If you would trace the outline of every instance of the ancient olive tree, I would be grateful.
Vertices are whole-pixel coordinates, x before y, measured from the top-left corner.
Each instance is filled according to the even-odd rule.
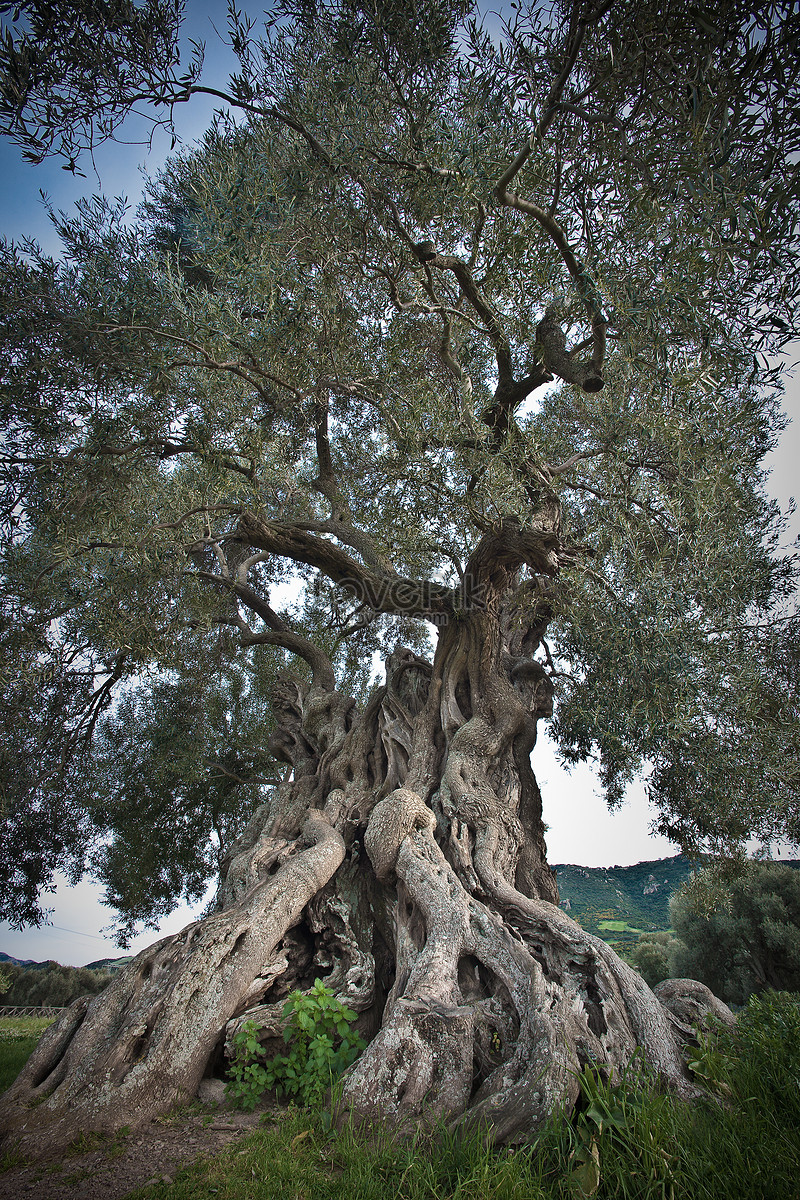
[[[762,460],[782,426],[773,356],[796,329],[798,78],[789,70],[797,35],[792,4],[568,3],[518,9],[503,33],[469,23],[464,4],[375,5],[346,1],[278,10],[261,38],[235,13],[230,31],[241,62],[214,130],[168,163],[133,221],[122,205],[87,200],[75,216],[56,215],[65,255],[56,263],[31,246],[4,249],[4,658],[10,668],[4,770],[9,915],[31,920],[54,869],[93,870],[121,914],[123,934],[220,875],[213,912],[138,956],[99,998],[73,1006],[42,1043],[3,1105],[6,1127],[27,1146],[64,1144],[81,1129],[138,1123],[196,1089],[244,1013],[275,1038],[286,993],[321,978],[355,1011],[368,1046],[346,1077],[343,1103],[368,1118],[486,1121],[499,1139],[527,1137],[554,1105],[574,1101],[583,1064],[614,1074],[638,1048],[667,1086],[688,1095],[677,1020],[628,966],[559,910],[531,754],[543,719],[570,760],[596,756],[612,804],[644,763],[660,829],[688,848],[735,845],[748,835],[798,837],[797,680],[790,559],[778,554],[782,519],[765,494]],[[6,129],[36,155],[62,149],[69,160],[142,96],[158,118],[202,87],[158,58],[146,79],[124,46],[96,79],[87,65],[95,42],[77,35],[59,79],[42,78],[31,42],[6,38]]]

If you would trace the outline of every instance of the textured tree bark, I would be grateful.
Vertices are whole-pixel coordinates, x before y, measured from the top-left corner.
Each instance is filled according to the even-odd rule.
[[[302,837],[309,845],[248,891],[243,900],[144,951],[98,997],[78,1000],[46,1034],[3,1101],[3,1128],[27,1151],[54,1151],[68,1144],[82,1132],[110,1132],[122,1125],[136,1126],[195,1094],[224,1023],[261,990],[279,963],[274,952],[287,930],[297,922],[305,905],[324,887],[344,858],[344,841],[319,812],[310,811]]]
[[[399,1125],[434,1118],[487,1125],[497,1140],[528,1139],[556,1105],[572,1105],[579,1091],[578,1075],[588,1066],[616,1078],[636,1051],[678,1096],[693,1095],[682,1057],[689,1007],[696,1017],[720,1004],[694,984],[678,985],[661,1001],[605,943],[585,932],[558,908],[556,881],[546,861],[541,799],[530,763],[538,720],[552,712],[552,685],[534,655],[551,614],[542,585],[519,582],[518,569],[525,561],[541,575],[557,570],[556,517],[528,533],[509,525],[484,538],[470,561],[463,610],[441,629],[433,664],[399,648],[387,661],[387,680],[362,711],[337,691],[287,678],[276,699],[280,720],[271,749],[292,765],[292,775],[257,812],[225,861],[215,913],[139,955],[97,999],[75,1004],[49,1031],[1,1105],[4,1129],[26,1152],[56,1152],[83,1131],[135,1126],[195,1093],[203,1075],[219,1069],[224,1043],[246,1014],[260,1022],[266,1044],[280,1032],[280,1007],[289,991],[323,977],[358,1016],[368,1046],[345,1080],[344,1105],[360,1117]]]

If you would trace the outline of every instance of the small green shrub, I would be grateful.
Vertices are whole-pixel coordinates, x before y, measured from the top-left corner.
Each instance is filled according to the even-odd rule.
[[[318,979],[308,993],[292,991],[282,1010],[290,1021],[282,1037],[289,1047],[287,1054],[277,1056],[262,1065],[263,1050],[258,1040],[256,1023],[246,1021],[233,1039],[234,1055],[230,1065],[231,1080],[227,1089],[229,1096],[242,1108],[253,1109],[267,1087],[274,1087],[279,1094],[295,1098],[304,1106],[314,1107],[320,1104],[327,1089],[358,1056],[364,1048],[364,1041],[349,1027],[357,1015],[340,1002],[328,987]]]
[[[230,1079],[226,1087],[226,1093],[237,1106],[245,1110],[253,1110],[268,1085],[266,1071],[258,1060],[263,1053],[258,1037],[258,1028],[255,1022],[251,1020],[242,1025],[233,1038],[233,1056],[230,1061],[229,1068]]]
[[[672,975],[672,962],[681,944],[678,940],[666,931],[643,932],[634,946],[628,950],[627,959],[651,988]]]

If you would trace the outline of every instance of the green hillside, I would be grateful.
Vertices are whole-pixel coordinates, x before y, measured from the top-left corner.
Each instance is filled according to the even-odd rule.
[[[617,947],[633,945],[643,931],[664,930],[669,928],[669,898],[691,873],[692,865],[684,856],[678,855],[671,858],[644,862],[629,866],[590,868],[574,865],[555,866],[562,907],[585,928]]]
[[[126,956],[117,958],[105,958],[86,964],[87,969],[104,970],[113,972],[128,964],[132,960],[132,956]]]

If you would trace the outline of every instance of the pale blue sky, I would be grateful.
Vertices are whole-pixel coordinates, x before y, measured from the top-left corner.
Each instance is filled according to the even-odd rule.
[[[626,864],[673,855],[677,848],[664,839],[649,835],[651,815],[641,784],[631,787],[626,805],[616,814],[608,814],[590,767],[582,766],[568,773],[559,764],[545,736],[535,750],[533,763],[544,797],[550,861],[591,866]],[[0,231],[7,238],[35,237],[50,253],[57,253],[58,245],[38,190],[47,192],[54,207],[69,211],[79,197],[101,191],[108,195],[127,195],[135,206],[142,189],[141,165],[154,173],[169,149],[169,138],[159,133],[150,153],[146,146],[111,144],[98,150],[94,170],[90,162],[81,163],[86,179],[68,174],[55,161],[32,167],[23,161],[17,147],[0,142],[0,177],[5,181],[0,198]],[[87,881],[72,889],[63,884],[48,902],[55,909],[51,926],[17,932],[0,922],[0,950],[17,958],[51,959],[75,965],[121,953],[102,931],[111,919],[111,912],[99,904],[98,889]],[[207,42],[205,83],[223,87],[234,60],[216,38],[211,21],[223,32],[226,24],[226,4],[220,0],[187,0],[187,35]],[[784,506],[797,488],[800,436],[796,425],[788,430],[778,453],[773,456],[773,494]],[[208,126],[214,104],[198,97],[177,115],[181,139],[189,142]],[[177,932],[197,914],[183,907],[160,926],[163,934]],[[786,397],[789,415],[800,411],[797,375]],[[138,952],[158,936],[149,931],[136,940],[132,949]],[[130,138],[146,136],[146,127],[142,122]]]
[[[17,147],[0,139],[0,178],[4,181],[0,199],[0,234],[9,239],[19,240],[27,236],[36,238],[49,253],[58,254],[59,245],[40,195],[40,189],[46,193],[54,208],[69,211],[80,197],[101,192],[109,196],[126,195],[135,204],[141,193],[142,183],[141,166],[154,173],[169,151],[171,138],[162,131],[157,131],[151,149],[143,143],[148,137],[152,126],[145,120],[131,117],[126,121],[124,134],[128,144],[108,143],[97,149],[94,164],[85,156],[79,163],[85,179],[64,170],[57,160],[49,160],[36,166],[26,163]],[[209,86],[226,87],[229,72],[237,67],[237,61],[215,32],[215,28],[224,35],[227,29],[226,0],[187,0],[181,60],[188,64],[191,52],[189,38],[205,43],[207,48],[202,82]],[[198,96],[190,104],[176,108],[176,122],[181,140],[190,141],[208,128],[215,105],[210,97]],[[263,11],[259,4],[252,7],[254,14]]]

